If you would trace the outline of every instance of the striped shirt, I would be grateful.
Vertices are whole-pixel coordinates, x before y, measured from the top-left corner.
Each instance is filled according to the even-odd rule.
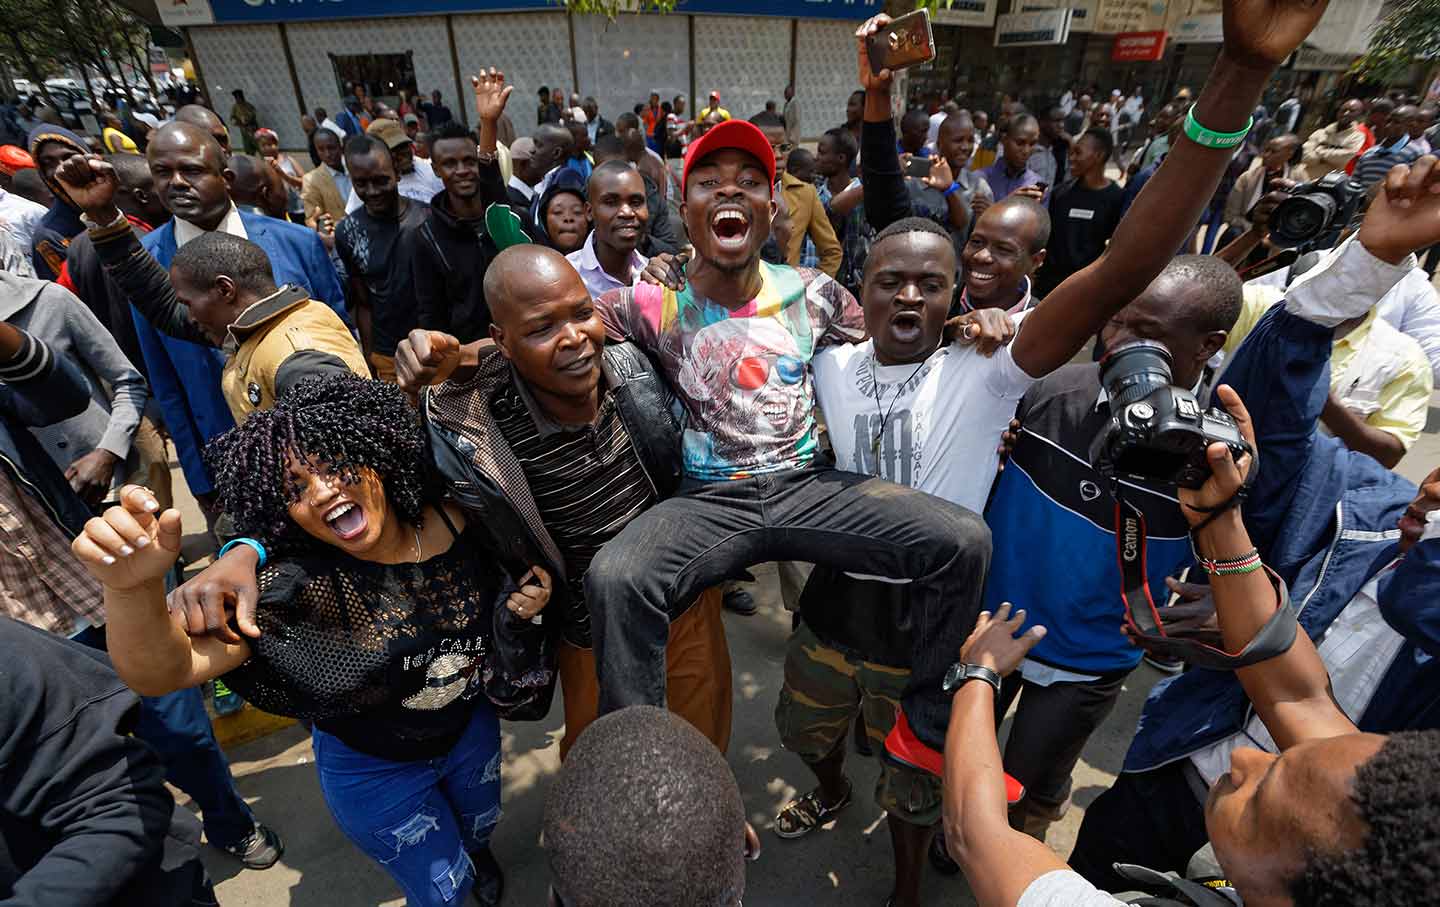
[[[1361,155],[1358,159],[1353,172],[1353,178],[1363,184],[1367,189],[1384,178],[1392,168],[1398,164],[1411,164],[1421,156],[1418,149],[1410,144],[1404,144],[1399,147],[1376,145]]]
[[[570,596],[563,632],[566,641],[586,649],[592,645],[582,579],[598,549],[658,499],[656,492],[637,455],[613,396],[604,390],[597,418],[591,425],[577,427],[561,425],[550,420],[517,378],[491,402],[491,411],[504,438],[518,460],[545,525],[564,558]]]

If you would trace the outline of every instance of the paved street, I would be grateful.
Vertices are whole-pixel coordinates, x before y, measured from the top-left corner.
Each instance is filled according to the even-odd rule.
[[[781,841],[768,830],[778,806],[813,783],[798,759],[781,750],[772,719],[790,618],[779,605],[772,572],[758,570],[761,610],[754,618],[725,615],[734,668],[735,721],[729,755],[751,820],[761,832],[764,854],[750,869],[746,904],[764,907],[801,904],[881,907],[890,889],[890,846],[881,811],[872,804],[875,763],[851,755],[851,771],[857,793],[854,805],[830,828],[797,841]],[[339,833],[326,810],[316,783],[309,742],[301,728],[295,726],[231,750],[241,791],[260,816],[283,834],[288,848],[282,863],[265,872],[237,872],[236,863],[211,850],[206,859],[225,907],[330,907],[334,905],[403,905],[403,900],[390,880]],[[546,780],[558,770],[558,740],[562,723],[558,703],[544,722],[504,726],[504,815],[493,845],[507,873],[507,905],[544,905],[548,871],[539,839]],[[1083,808],[1105,789],[1121,761],[1144,696],[1161,675],[1143,664],[1131,677],[1115,712],[1087,746],[1074,780],[1076,808],[1052,830],[1050,841],[1059,854],[1069,853]],[[1418,481],[1440,458],[1440,400],[1433,400],[1427,432],[1399,467],[1403,474]],[[951,906],[973,904],[964,881],[928,872],[925,904]],[[203,526],[192,508],[186,527]]]

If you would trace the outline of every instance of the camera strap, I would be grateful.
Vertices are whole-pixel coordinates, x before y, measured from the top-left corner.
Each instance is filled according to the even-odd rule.
[[[1240,652],[1232,653],[1189,639],[1171,637],[1166,634],[1159,610],[1152,597],[1146,569],[1146,521],[1143,512],[1123,495],[1120,484],[1116,482],[1113,492],[1116,502],[1116,521],[1115,532],[1118,561],[1122,579],[1121,594],[1126,613],[1126,622],[1134,642],[1154,654],[1179,658],[1196,667],[1228,671],[1258,663],[1288,651],[1294,641],[1297,623],[1290,601],[1286,584],[1270,570],[1266,570],[1276,588],[1279,604],[1275,613]]]

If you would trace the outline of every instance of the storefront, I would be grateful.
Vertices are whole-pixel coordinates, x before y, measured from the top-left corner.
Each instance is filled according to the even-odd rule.
[[[737,116],[755,114],[771,99],[783,104],[783,89],[793,80],[798,87],[806,136],[812,137],[843,121],[846,100],[855,87],[854,31],[858,22],[883,8],[882,0],[682,0],[674,14],[623,14],[612,22],[601,16],[567,14],[549,0],[359,0],[157,0],[158,18],[185,31],[199,79],[218,110],[228,114],[232,91],[239,88],[258,109],[262,123],[276,129],[286,147],[304,147],[299,115],[318,106],[337,112],[346,83],[363,82],[373,95],[392,103],[402,89],[414,96],[438,89],[458,118],[474,120],[467,100],[469,75],[484,66],[502,69],[516,89],[509,106],[510,117],[522,133],[534,126],[537,90],[543,86],[597,97],[603,116],[612,119],[657,91],[665,100],[681,94],[702,104],[710,91],[720,90],[723,104]]]

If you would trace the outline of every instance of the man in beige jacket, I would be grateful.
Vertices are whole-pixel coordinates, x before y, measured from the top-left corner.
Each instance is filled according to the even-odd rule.
[[[1355,124],[1365,112],[1365,104],[1358,99],[1348,99],[1337,110],[1336,121],[1314,132],[1304,144],[1301,168],[1301,178],[1307,180],[1317,179],[1334,170],[1343,170],[1348,163],[1361,149],[1365,143],[1365,135]]]

